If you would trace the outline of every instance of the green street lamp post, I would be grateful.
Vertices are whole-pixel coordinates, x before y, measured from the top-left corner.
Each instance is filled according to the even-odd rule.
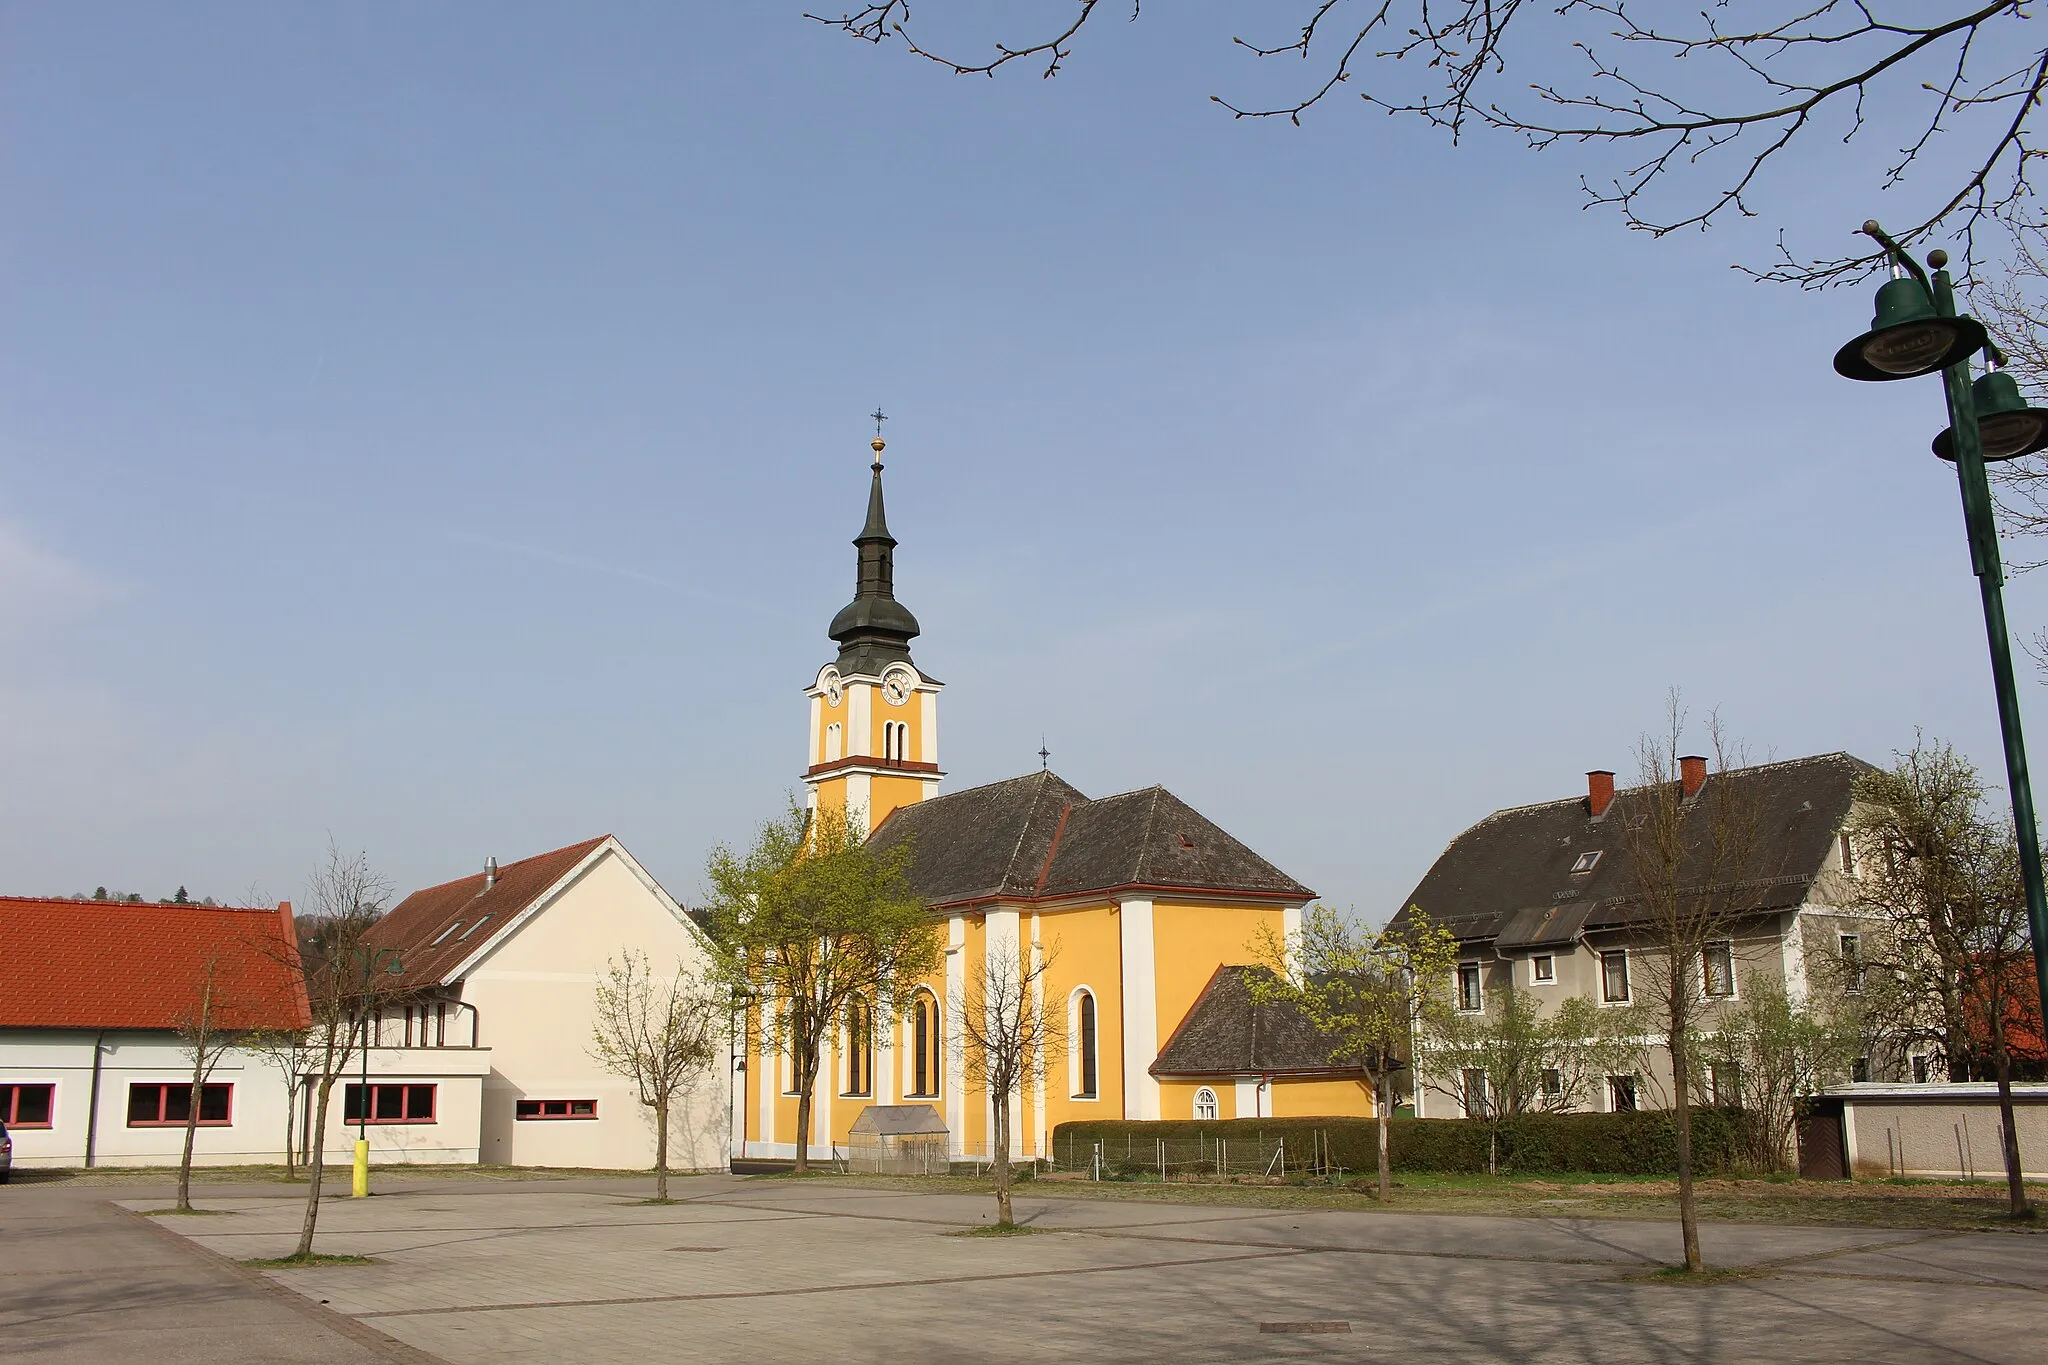
[[[368,1066],[370,1043],[370,1011],[375,1001],[374,979],[379,970],[394,976],[402,974],[402,964],[397,949],[357,947],[350,952],[361,972],[362,994],[358,1012],[361,1032],[361,1080],[358,1097],[358,1136],[353,1153],[352,1196],[360,1199],[369,1195],[369,1149],[367,1129],[371,1106]]]
[[[1932,277],[1872,220],[1862,230],[1884,247],[1894,264],[1894,277],[1880,287],[1872,329],[1841,348],[1833,361],[1837,372],[1850,379],[1881,382],[1942,373],[1951,426],[1933,440],[1934,454],[1956,464],[1973,570],[1980,586],[2032,943],[2037,987],[2046,1015],[2048,1009],[2048,905],[2002,595],[2003,578],[1993,505],[1984,466],[2048,449],[2048,411],[2027,406],[1980,322],[1957,313],[1947,254],[1939,249],[1928,254]],[[1972,383],[1969,361],[1982,350],[1988,357],[1990,370]]]

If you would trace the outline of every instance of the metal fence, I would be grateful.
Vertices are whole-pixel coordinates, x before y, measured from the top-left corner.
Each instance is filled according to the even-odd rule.
[[[1295,1135],[1292,1144],[1284,1137],[1260,1134],[1228,1136],[1147,1137],[1128,1133],[1110,1138],[1055,1138],[1050,1164],[1054,1170],[1084,1174],[1095,1180],[1205,1180],[1342,1174],[1329,1158],[1327,1141],[1320,1129]]]

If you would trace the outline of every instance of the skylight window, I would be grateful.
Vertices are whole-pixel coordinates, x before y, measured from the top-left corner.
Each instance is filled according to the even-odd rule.
[[[1582,874],[1591,872],[1597,865],[1603,854],[1603,850],[1594,850],[1580,854],[1570,869],[1572,874]]]
[[[460,936],[460,940],[466,940],[472,936],[493,916],[486,914],[472,923]]]
[[[430,946],[438,946],[462,927],[463,922],[458,920],[452,923],[431,941]]]

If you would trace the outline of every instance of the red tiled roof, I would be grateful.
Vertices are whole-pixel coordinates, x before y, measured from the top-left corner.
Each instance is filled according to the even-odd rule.
[[[389,982],[390,990],[412,990],[440,983],[448,973],[611,837],[607,835],[501,866],[494,884],[486,890],[483,872],[412,893],[368,930],[364,940],[375,947],[398,949],[403,973]]]
[[[207,964],[215,962],[215,1021],[224,1029],[294,1029],[307,1027],[308,1010],[289,902],[270,910],[242,910],[201,906],[0,897],[0,1028],[170,1029],[195,1012]]]

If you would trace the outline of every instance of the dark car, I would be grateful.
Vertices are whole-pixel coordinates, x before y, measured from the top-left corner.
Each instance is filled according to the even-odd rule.
[[[0,1120],[0,1184],[8,1183],[11,1174],[12,1140],[4,1122]]]

